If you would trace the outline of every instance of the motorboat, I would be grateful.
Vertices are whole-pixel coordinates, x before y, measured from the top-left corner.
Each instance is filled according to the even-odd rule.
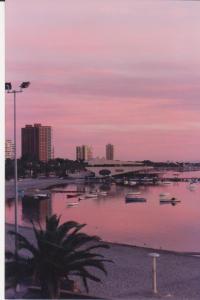
[[[36,199],[40,199],[38,200],[42,199],[46,199],[50,197],[50,194],[46,193],[36,193],[38,194],[34,194],[33,198]]]
[[[98,194],[101,196],[107,196],[109,194],[105,191],[102,191]]]
[[[146,199],[142,197],[139,197],[136,195],[127,194],[125,198],[126,203],[135,202],[146,202]]]
[[[188,189],[192,191],[192,190],[196,190],[197,187],[195,183],[191,182],[193,183],[191,183],[188,185]]]
[[[163,181],[162,184],[167,185],[171,185],[173,183],[170,181]]]
[[[169,197],[170,195],[170,193],[164,192],[162,193],[160,193],[160,197]]]
[[[170,198],[161,198],[160,201],[161,204],[167,203],[166,204],[168,203],[173,205],[174,204],[180,203],[181,201],[176,199],[175,197],[171,197],[173,198],[168,199]]]
[[[130,186],[133,186],[137,184],[137,182],[135,181],[130,180],[129,183]]]
[[[136,196],[141,195],[141,192],[137,191],[133,192],[130,192],[126,195],[129,196]]]
[[[78,205],[78,202],[71,202],[73,203],[69,203],[68,202],[67,207],[74,207]]]
[[[68,195],[70,194],[66,195],[67,198],[72,198],[78,196],[75,194]]]
[[[98,194],[94,193],[87,193],[89,194],[85,194],[85,198],[97,198],[98,196]]]
[[[126,180],[124,180],[124,185],[128,185],[128,181]]]

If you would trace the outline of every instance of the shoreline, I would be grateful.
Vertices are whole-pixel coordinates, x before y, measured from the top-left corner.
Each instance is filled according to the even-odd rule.
[[[194,256],[178,252],[136,246],[102,241],[102,243],[107,243],[111,247],[108,249],[96,249],[96,252],[104,255],[106,259],[111,259],[114,263],[106,263],[107,276],[95,270],[92,272],[101,278],[102,284],[90,281],[89,284],[89,294],[100,298],[109,299],[166,299],[167,294],[172,300],[200,299],[199,277],[200,263],[200,258]],[[152,258],[148,255],[152,252],[156,252],[160,254],[160,256],[157,260],[158,295],[154,295],[152,292]],[[32,228],[25,229],[20,226],[20,230],[22,234],[26,231],[26,236],[30,238],[34,242]],[[14,246],[14,240],[6,235],[7,249]],[[83,293],[84,291],[81,281],[77,280],[77,283]],[[9,230],[13,225],[6,224],[6,229]]]
[[[103,243],[105,243],[111,246],[118,246],[133,249],[140,249],[145,251],[154,252],[158,252],[164,254],[170,254],[186,256],[193,256],[200,257],[200,252],[192,251],[179,251],[167,249],[162,249],[150,247],[146,247],[137,245],[133,245],[124,243],[107,241],[102,239],[100,242]],[[32,233],[33,233],[33,231],[32,227],[25,226],[21,225],[19,225],[19,229],[23,232],[24,231],[28,231]],[[14,228],[14,224],[8,223],[6,221],[5,226],[5,231],[10,230]],[[7,236],[7,233],[6,234]]]

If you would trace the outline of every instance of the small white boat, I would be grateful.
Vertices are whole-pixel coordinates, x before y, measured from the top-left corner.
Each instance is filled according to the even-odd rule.
[[[107,196],[108,194],[108,192],[104,191],[102,191],[98,194],[102,196]]]
[[[167,203],[174,204],[182,202],[181,201],[176,199],[175,197],[171,197],[173,198],[168,199],[170,198],[164,198],[160,199],[160,203]]]
[[[67,207],[73,207],[78,205],[78,202],[74,202],[73,203],[69,203],[68,202]]]
[[[46,199],[50,197],[51,196],[47,193],[38,193],[34,195],[33,198],[36,199]]]
[[[85,198],[97,198],[98,196],[98,194],[92,193],[88,193],[90,194],[85,194]]]
[[[197,186],[195,185],[197,184],[191,183],[188,185],[188,189],[191,190],[196,190]]]
[[[171,185],[173,183],[170,181],[163,181],[163,184],[166,185]]]
[[[127,194],[125,198],[126,203],[135,202],[146,202],[146,199],[142,197],[139,197],[135,195],[131,195]]]
[[[169,197],[170,195],[170,193],[164,192],[162,193],[160,193],[160,197]]]
[[[128,181],[126,180],[124,180],[124,185],[128,185]]]
[[[129,185],[132,186],[136,185],[138,183],[135,181],[131,181],[133,180],[129,181]]]
[[[138,191],[134,192],[130,192],[125,196],[136,196],[141,195],[141,192],[136,192]]]

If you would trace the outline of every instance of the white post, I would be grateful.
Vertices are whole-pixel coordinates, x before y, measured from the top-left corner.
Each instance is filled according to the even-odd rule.
[[[158,253],[150,253],[149,256],[151,256],[153,258],[152,273],[152,281],[153,293],[156,294],[158,293],[157,286],[157,274],[156,270],[157,272],[156,267],[156,258],[160,256]]]

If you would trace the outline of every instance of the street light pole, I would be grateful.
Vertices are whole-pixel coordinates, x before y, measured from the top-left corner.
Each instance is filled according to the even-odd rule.
[[[15,173],[14,179],[15,177],[15,233],[17,234],[18,232],[18,176],[17,159],[17,151],[16,134],[16,92],[14,89],[13,93],[14,97],[14,159],[15,165],[14,169]],[[16,234],[15,237],[15,254],[17,255],[18,244],[17,243],[17,236]]]
[[[18,232],[18,177],[17,158],[17,152],[16,133],[16,94],[19,93],[23,92],[23,89],[28,87],[30,84],[30,82],[24,82],[20,85],[20,89],[18,90],[12,90],[12,86],[10,82],[9,82],[5,84],[5,89],[7,92],[8,93],[12,93],[14,97],[14,177],[15,195],[15,212],[14,216],[15,220],[15,255],[17,259],[18,244],[18,240],[17,236]]]

